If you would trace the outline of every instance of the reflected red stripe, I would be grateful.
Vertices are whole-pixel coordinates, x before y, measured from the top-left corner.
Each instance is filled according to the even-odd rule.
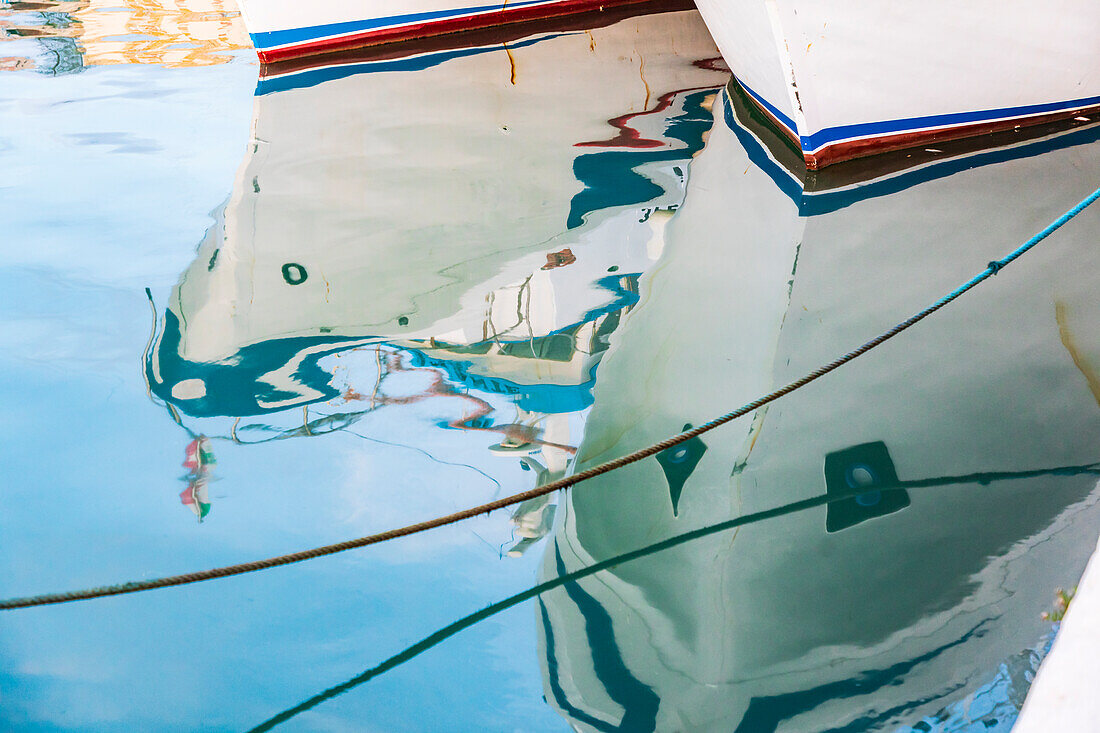
[[[657,106],[651,110],[647,110],[640,113],[632,113],[608,120],[608,124],[621,131],[616,136],[607,140],[576,143],[574,147],[616,147],[642,149],[661,147],[666,144],[662,141],[642,137],[640,131],[628,125],[634,119],[666,110],[671,104],[674,97],[681,92],[677,91],[668,93],[659,98]]]
[[[677,95],[714,88],[708,86],[675,90],[659,97],[656,107],[639,113],[632,113],[608,120],[608,124],[620,130],[619,134],[607,140],[576,143],[573,147],[619,147],[624,148],[647,149],[665,146],[667,142],[642,137],[640,131],[635,128],[631,127],[629,123],[638,118],[662,112],[669,108]],[[711,65],[722,60],[720,56],[715,59],[704,59],[693,63],[700,68],[715,68]]]

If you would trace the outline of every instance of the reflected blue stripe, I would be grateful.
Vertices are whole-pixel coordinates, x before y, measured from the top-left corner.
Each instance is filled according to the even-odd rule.
[[[782,192],[786,195],[801,209],[803,199],[806,194],[801,183],[796,180],[778,163],[771,158],[760,141],[737,122],[727,93],[723,93],[723,118],[727,126],[734,134],[742,146],[751,162],[767,174]]]
[[[617,640],[611,614],[598,600],[584,590],[575,579],[562,585],[568,597],[574,604],[584,620],[584,633],[591,656],[592,669],[607,695],[617,704],[623,708],[623,714],[620,724],[611,729],[627,733],[651,733],[657,729],[657,716],[661,700],[658,694],[648,685],[637,678],[627,665]],[[555,558],[556,570],[559,577],[568,575],[559,548],[555,544]]]
[[[349,34],[383,28],[465,16],[466,15],[503,10],[505,6],[504,2],[488,5],[399,15],[291,29],[263,32],[250,34],[256,49],[261,50],[296,43],[302,43],[322,38]],[[544,4],[550,4],[551,0],[527,0],[507,3],[508,9]]]
[[[373,61],[324,67],[277,77],[259,79],[255,92],[255,96],[301,88],[307,88],[327,81],[340,79],[359,74],[399,71],[420,71],[443,63],[453,59],[493,52],[503,52],[502,46],[492,46],[450,50],[418,56],[381,61]],[[509,48],[514,50],[566,34],[553,34],[509,44]]]
[[[686,95],[682,112],[667,120],[663,143],[679,141],[685,146],[681,148],[632,149],[614,148],[578,156],[573,163],[574,177],[586,186],[571,201],[567,225],[570,229],[582,226],[589,213],[618,207],[642,204],[660,197],[667,190],[639,171],[644,164],[660,161],[679,162],[683,168],[704,145],[704,136],[713,124],[713,112],[702,107],[703,102],[715,89],[706,89]]]
[[[752,89],[740,79],[735,78],[736,82],[759,104],[778,119],[794,135],[798,135],[797,128],[794,121],[769,102],[761,95]]]
[[[790,131],[799,137],[803,153],[810,153],[826,145],[861,137],[869,137],[986,122],[992,122],[1040,114],[1050,113],[1100,105],[1100,95],[1073,100],[986,110],[911,117],[884,121],[860,123],[826,128],[807,136],[798,134],[796,125],[790,118],[737,77],[736,82],[761,106],[774,116]]]
[[[774,733],[785,722],[836,700],[866,698],[885,687],[902,685],[913,670],[936,659],[946,651],[963,646],[972,638],[979,639],[987,634],[989,623],[1001,617],[993,616],[981,621],[956,640],[946,643],[923,654],[880,669],[866,670],[847,680],[836,681],[801,690],[767,696],[752,696],[741,722],[733,733]],[[882,721],[864,718],[841,728],[834,728],[827,733],[860,733],[878,728],[874,723]],[[964,684],[948,685],[940,694],[946,695],[963,688]],[[911,706],[918,706],[926,701],[912,701]],[[899,711],[904,712],[908,706],[900,706]]]
[[[552,626],[545,603],[540,599],[538,603],[544,638],[544,643],[547,665],[547,680],[552,695],[559,708],[575,721],[581,722],[602,733],[611,733],[619,727],[593,716],[578,708],[571,703],[561,685],[559,668],[556,656],[555,640]]]
[[[866,183],[842,190],[816,193],[804,191],[802,184],[796,180],[777,162],[769,156],[761,142],[736,121],[728,96],[723,95],[724,122],[733,132],[745,150],[751,162],[767,174],[782,192],[797,205],[801,216],[815,216],[830,213],[864,200],[894,194],[916,185],[982,166],[1042,155],[1052,151],[1100,141],[1100,124],[1015,147],[995,149],[975,154],[948,159],[880,180]]]

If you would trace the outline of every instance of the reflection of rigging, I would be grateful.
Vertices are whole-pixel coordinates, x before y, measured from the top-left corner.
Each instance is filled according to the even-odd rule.
[[[296,416],[294,424],[233,414],[230,402],[220,407],[216,401],[226,396],[239,402],[242,390],[218,387],[216,372],[234,372],[232,379],[258,395],[271,386],[270,366],[265,364],[248,373],[239,357],[182,370],[169,389],[164,384],[165,357],[176,351],[164,349],[165,334],[181,321],[169,309],[161,320],[150,292],[146,292],[152,315],[150,336],[143,357],[150,400],[162,405],[193,442],[223,440],[242,446],[347,432],[366,440],[418,451],[437,463],[466,467],[488,478],[500,493],[500,482],[468,461],[447,461],[422,448],[374,438],[351,427],[384,408],[405,408],[440,400],[438,428],[497,435],[499,440],[487,447],[492,455],[515,458],[540,484],[563,476],[576,452],[576,430],[570,419],[589,403],[594,368],[608,347],[609,336],[636,301],[638,274],[613,272],[599,281],[598,288],[611,293],[612,303],[583,315],[583,321],[552,331],[536,320],[546,318],[545,295],[532,287],[532,277],[489,292],[479,328],[481,340],[472,343],[452,342],[433,337],[386,341],[367,337],[327,346],[318,360],[290,374],[278,389],[333,396],[323,402],[267,399],[276,406],[261,411],[264,415]],[[511,518],[514,530],[509,556],[520,555],[550,532],[556,507],[547,497],[518,506]],[[203,518],[210,511],[206,474],[197,474],[181,499]],[[217,429],[196,405],[213,405],[204,412],[221,412],[230,419]],[[503,330],[494,325],[494,305],[498,314],[514,313],[516,321]],[[515,417],[500,419],[500,397],[514,403]],[[190,425],[197,411],[202,427]]]
[[[446,461],[435,456],[427,450],[411,445],[386,440],[362,434],[351,430],[346,429],[343,431],[367,441],[390,446],[408,449],[420,453],[437,464],[468,468],[480,474],[497,486],[498,494],[502,487],[499,481],[487,473],[469,463]]]
[[[341,431],[377,443],[418,451],[440,465],[464,466],[484,476],[500,490],[500,481],[470,463],[443,460],[420,447],[374,438],[351,428],[363,418],[384,408],[404,407],[439,399],[457,400],[461,406],[458,414],[440,421],[440,427],[470,432],[495,433],[501,437],[488,451],[499,456],[518,456],[524,470],[533,470],[539,482],[562,476],[577,447],[570,444],[568,417],[517,407],[514,420],[494,424],[492,417],[497,408],[453,379],[454,375],[441,366],[450,360],[426,357],[428,353],[438,356],[456,352],[461,356],[492,354],[532,362],[549,355],[560,358],[588,358],[606,349],[605,321],[612,329],[618,322],[618,312],[613,319],[601,314],[590,329],[572,329],[574,333],[551,334],[551,338],[568,341],[549,348],[542,347],[543,339],[532,339],[514,353],[492,333],[486,348],[479,346],[452,346],[429,340],[428,349],[414,351],[378,342],[370,349],[363,345],[333,355],[339,357],[370,350],[375,371],[372,388],[365,394],[356,389],[353,377],[339,392],[339,396],[326,405],[343,408],[310,417],[310,405],[303,405],[301,423],[287,428],[260,422],[241,425],[242,417],[235,417],[224,434],[200,434],[185,424],[178,408],[149,391],[150,400],[163,405],[191,439],[188,448],[188,487],[180,496],[201,520],[209,513],[210,503],[207,490],[213,461],[212,440],[225,440],[242,446],[303,437],[315,437]],[[554,508],[546,497],[521,506],[511,517],[521,541],[508,553],[515,557],[550,531]],[[419,389],[412,391],[386,390],[387,380],[418,377]],[[154,319],[144,358],[148,363],[156,338],[159,323],[151,292],[146,292]],[[587,335],[593,343],[576,343],[580,336]]]
[[[376,678],[409,661],[462,631],[503,611],[555,589],[609,569],[725,531],[799,513],[811,509],[857,499],[862,496],[880,491],[922,489],[972,483],[987,485],[996,482],[1046,476],[1100,475],[1100,461],[1088,464],[1026,471],[982,472],[956,476],[934,477],[876,486],[870,492],[863,486],[829,492],[774,508],[752,513],[677,535],[632,551],[626,552],[546,581],[464,617],[440,629],[362,673],[324,691],[250,729],[250,733],[270,730],[294,717]]]

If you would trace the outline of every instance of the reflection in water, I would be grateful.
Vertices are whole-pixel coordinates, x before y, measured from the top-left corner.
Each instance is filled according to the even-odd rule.
[[[256,732],[269,730],[327,701],[344,694],[402,665],[462,631],[512,607],[564,586],[577,592],[576,581],[615,567],[720,533],[824,506],[830,508],[839,503],[865,496],[863,488],[850,489],[813,497],[775,508],[742,515],[714,525],[702,527],[567,573],[562,573],[533,587],[497,602],[447,625],[375,666],[340,684],[329,688],[276,715],[250,730]],[[1037,666],[1041,655],[1029,649],[1008,660],[994,680],[976,692],[973,697],[1003,695],[1012,705],[1013,715],[1023,703],[1023,696]],[[1025,472],[946,477],[892,484],[891,488],[899,490],[924,489],[976,481],[984,484],[1040,476],[1100,475],[1100,463],[1083,466],[1074,466]],[[547,623],[545,605],[540,602],[539,608],[543,623]],[[1051,633],[1044,641],[1043,654],[1054,637]],[[942,722],[950,719],[952,714],[945,712],[938,715]],[[964,707],[966,703],[953,703],[952,708]],[[619,728],[628,729],[634,726],[620,724]],[[553,632],[547,629],[548,638]]]
[[[550,579],[692,529],[811,496],[856,494],[774,522],[739,528],[610,569],[546,595],[539,606],[546,699],[578,730],[700,730],[775,731],[959,730],[973,722],[1007,731],[1018,707],[976,705],[1008,689],[993,676],[1040,640],[1051,579],[1080,572],[1100,510],[1094,474],[1025,475],[1036,466],[1095,462],[1100,417],[1081,363],[1100,364],[1099,299],[1093,284],[1089,225],[1083,220],[1029,260],[1026,274],[991,282],[908,334],[747,419],[670,453],[585,482],[566,498],[541,570]],[[664,256],[640,281],[643,304],[628,316],[605,360],[576,467],[580,470],[642,447],[787,383],[923,306],[1038,230],[1093,188],[1100,159],[1094,128],[1064,131],[983,158],[968,152],[817,191],[790,174],[723,97],[706,149],[694,162],[686,202],[667,229]],[[963,477],[935,492],[912,491],[943,473]],[[990,482],[982,474],[1022,471],[1020,481]],[[1067,316],[1079,353],[1062,348]],[[952,702],[972,693],[966,712]]]
[[[53,75],[77,72],[88,66],[115,64],[155,64],[170,67],[205,66],[229,62],[229,52],[252,48],[233,0],[45,0],[35,1],[11,0],[0,4],[0,71],[30,69]]]
[[[213,468],[216,463],[210,439],[205,436],[197,436],[187,446],[183,465],[188,471],[184,478],[188,485],[180,495],[181,502],[195,513],[200,523],[209,512],[211,504],[208,492],[208,485],[212,479]]]
[[[715,49],[696,13],[677,12],[634,18],[597,30],[541,36],[511,45],[441,53],[420,72],[396,74],[364,63],[342,67],[322,84],[309,72],[279,76],[279,90],[262,81],[254,108],[253,140],[231,197],[171,295],[146,359],[146,374],[152,394],[165,403],[189,433],[246,444],[345,431],[381,411],[412,410],[440,429],[495,434],[490,453],[518,462],[539,485],[565,474],[591,401],[595,371],[623,317],[638,303],[637,281],[662,252],[666,222],[682,201],[688,166],[711,124],[710,104],[727,75],[714,69]],[[548,496],[519,506],[512,517],[516,539],[508,554],[519,555],[550,531],[555,509]],[[599,93],[579,107],[574,100],[598,73]],[[644,32],[646,56],[636,47]]]
[[[163,278],[132,269],[114,283],[121,306],[72,321],[110,323],[137,303],[147,275],[158,304],[142,368],[157,409],[149,409],[131,364],[123,387],[96,383],[92,355],[113,347],[133,358],[146,334],[79,340],[57,324],[105,295],[70,278],[55,287],[19,268],[5,290],[19,306],[44,342],[74,341],[60,379],[9,365],[13,425],[5,548],[42,548],[42,559],[7,550],[10,593],[62,587],[219,565],[386,528],[464,505],[560,477],[703,422],[823,363],[941,295],[1047,223],[1095,186],[1100,128],[1090,124],[1009,135],[990,151],[955,143],[914,153],[879,171],[871,161],[810,174],[784,166],[790,152],[753,121],[754,111],[719,91],[727,78],[695,13],[663,13],[578,32],[566,28],[501,43],[479,40],[264,68],[254,103],[252,139],[229,196],[196,252],[165,260]],[[485,548],[468,540],[472,525],[280,572],[14,617],[4,638],[5,724],[104,729],[241,728],[294,704],[262,726],[301,725],[499,729],[821,731],[1007,731],[1052,633],[1041,617],[1056,586],[1070,587],[1096,537],[1100,351],[1092,246],[1098,211],[1088,211],[1011,269],[891,343],[753,416],[570,491],[519,505]],[[4,66],[64,72],[103,62],[216,63],[233,45],[237,21],[223,5],[127,3],[6,3]],[[170,147],[73,146],[78,171]],[[117,475],[117,500],[109,517],[86,490],[87,475]],[[141,72],[173,93],[210,72],[151,70]],[[211,681],[201,711],[171,695],[197,678]],[[62,84],[27,74],[20,83],[100,92],[91,73]],[[33,121],[64,119],[65,140],[88,137],[48,104]],[[372,679],[372,684],[317,711],[328,719],[295,716]],[[214,613],[202,634],[180,641],[176,630]],[[221,497],[215,486],[263,487],[265,494]],[[133,113],[137,97],[106,95],[104,105]],[[436,627],[440,629],[354,678],[349,676]],[[108,228],[85,203],[80,226]],[[534,588],[525,575],[541,557],[541,576]],[[35,355],[9,328],[0,336]]]

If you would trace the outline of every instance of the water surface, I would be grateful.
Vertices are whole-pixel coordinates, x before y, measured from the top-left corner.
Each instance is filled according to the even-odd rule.
[[[2,490],[0,596],[24,595],[167,575],[290,552],[399,526],[533,487],[700,424],[828,361],[947,292],[1062,213],[1095,187],[1100,154],[1093,127],[1052,130],[987,151],[932,152],[891,172],[869,171],[838,184],[801,180],[736,93],[697,14],[672,12],[525,36],[350,58],[319,68],[259,69],[233,11],[216,2],[180,6],[14,3],[0,10],[0,217],[5,223],[0,295],[0,448],[9,476]],[[408,539],[270,571],[167,590],[7,613],[0,629],[0,716],[9,730],[469,730],[1008,731],[1053,629],[1039,615],[1080,576],[1097,531],[1100,337],[1090,244],[1099,216],[1091,210],[975,293],[843,370],[741,421],[570,491]]]

